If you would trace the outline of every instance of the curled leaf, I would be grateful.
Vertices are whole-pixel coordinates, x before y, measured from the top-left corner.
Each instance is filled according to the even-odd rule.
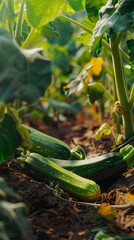
[[[113,132],[112,131],[110,127],[107,123],[104,123],[98,130],[95,135],[95,139],[98,140],[100,140],[103,134],[104,135],[109,135]]]

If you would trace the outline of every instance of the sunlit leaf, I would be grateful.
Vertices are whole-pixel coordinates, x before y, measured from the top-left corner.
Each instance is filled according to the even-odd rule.
[[[95,139],[98,140],[100,140],[103,135],[110,135],[112,131],[111,130],[110,126],[106,123],[102,124],[102,125],[98,130],[95,135]]]
[[[64,11],[73,13],[73,11],[69,4],[67,0],[44,0],[40,0],[40,2],[37,0],[26,0],[27,14],[28,20],[32,27],[37,28],[35,27],[40,27],[47,24],[55,19],[55,18],[64,13]]]
[[[98,210],[98,213],[106,219],[109,220],[113,220],[114,219],[116,215],[116,211],[114,207],[113,209],[110,204],[106,203],[102,203]]]
[[[13,117],[7,114],[5,114],[3,119],[0,122],[0,161],[2,161],[7,157],[9,157],[15,152],[16,148],[20,146],[21,142],[21,138],[19,132],[18,132],[16,123],[13,118]]]
[[[118,134],[117,138],[116,139],[116,145],[119,146],[117,145],[122,144],[125,139],[125,136],[122,134]]]
[[[87,46],[88,46],[90,40],[92,35],[86,31],[83,31],[82,33],[81,31],[77,38],[77,43]]]

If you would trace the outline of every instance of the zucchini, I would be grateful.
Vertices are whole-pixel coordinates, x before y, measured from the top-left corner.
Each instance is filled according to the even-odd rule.
[[[80,160],[85,158],[85,153],[84,151],[79,145],[74,148],[72,148],[62,141],[58,139],[46,134],[39,131],[31,127],[24,124],[23,125],[30,133],[30,139],[32,143],[32,148],[31,150],[40,154],[46,157],[52,158],[65,159],[80,159]]]
[[[82,177],[70,171],[63,168],[57,164],[50,160],[45,158],[45,161],[41,159],[43,158],[40,154],[36,153],[30,153],[30,154],[22,159],[22,158],[19,159],[24,161],[24,166],[36,179],[49,183],[53,181],[59,185],[62,189],[70,193],[80,199],[85,201],[94,200],[98,198],[100,194],[100,188],[98,184],[97,184],[93,181]]]
[[[47,158],[43,156],[38,156],[39,159],[45,163],[46,161],[50,160],[57,164],[65,169],[72,171],[74,173],[79,175],[80,176],[91,179],[95,181],[99,181],[109,177],[112,177],[124,171],[127,167],[127,165],[125,161],[123,161],[123,157],[122,154],[114,152],[110,152],[112,153],[103,154],[103,155],[88,159],[82,160],[73,160],[75,161],[68,160],[64,160],[51,158]]]

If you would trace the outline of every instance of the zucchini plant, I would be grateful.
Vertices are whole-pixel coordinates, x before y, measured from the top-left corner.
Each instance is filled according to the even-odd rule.
[[[134,100],[134,83],[133,85],[130,94],[129,94],[127,82],[126,81],[124,68],[125,60],[127,59],[132,71],[133,71],[133,63],[134,59],[132,54],[133,50],[134,42],[132,31],[133,33],[134,15],[134,6],[131,0],[115,1],[109,0],[99,11],[99,16],[100,18],[95,27],[93,33],[90,43],[92,51],[97,51],[99,54],[102,50],[101,46],[102,44],[102,40],[105,36],[105,47],[109,48],[111,52],[112,61],[114,73],[113,81],[115,101],[116,107],[117,105],[116,111],[120,113],[122,117],[124,132],[126,138],[133,136],[134,130],[134,126],[132,116],[132,111]],[[127,52],[129,55],[128,57]]]
[[[116,0],[117,1],[108,0],[107,3],[104,1],[103,4],[106,4],[100,8],[100,4],[95,1],[92,4],[90,1],[86,1],[85,8],[87,11],[88,18],[93,20],[93,18],[99,17],[99,21],[95,22],[95,27],[93,28],[84,24],[82,24],[70,18],[71,17],[62,16],[62,18],[75,24],[82,28],[91,35],[90,40],[90,53],[96,56],[101,53],[105,55],[105,57],[111,58],[111,68],[113,68],[112,86],[113,84],[112,92],[114,104],[112,115],[117,127],[117,131],[119,134],[120,130],[119,124],[123,125],[123,131],[125,138],[129,138],[133,136],[134,130],[134,125],[132,116],[132,112],[134,100],[134,85],[132,82],[131,90],[128,84],[125,69],[126,63],[129,67],[130,76],[133,78],[133,73],[134,69],[133,65],[134,61],[133,53],[134,49],[134,38],[133,34],[134,16],[134,6],[131,0],[124,0],[120,1]],[[83,78],[77,82],[74,82],[76,91],[82,83]],[[106,50],[108,50],[110,54],[106,55]],[[71,83],[70,94],[72,90],[72,85]],[[90,11],[94,9],[94,11]]]

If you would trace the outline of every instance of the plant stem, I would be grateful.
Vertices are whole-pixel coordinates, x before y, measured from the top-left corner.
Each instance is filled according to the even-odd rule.
[[[71,18],[64,15],[60,15],[62,16],[58,17],[64,20],[72,23],[76,25],[81,28],[87,32],[92,35],[93,34],[93,30],[88,27],[85,25],[81,23],[80,23],[77,21]],[[102,38],[102,43],[103,45],[106,49],[111,51],[111,48],[109,44],[103,39]],[[129,57],[121,48],[120,51],[123,57],[128,61],[131,59]]]
[[[127,92],[125,79],[124,78],[124,74],[123,67],[121,63],[121,58],[119,50],[119,43],[121,39],[121,35],[117,36],[116,34],[112,34],[111,39],[111,46],[113,65],[114,73],[115,77],[115,81],[117,92],[118,99],[120,102],[121,106],[122,106],[124,111],[123,114],[123,122],[125,137],[128,138],[129,138],[134,135],[133,134],[134,129],[133,126],[132,114],[130,109],[129,108],[129,104]]]
[[[25,0],[22,0],[20,9],[19,13],[18,20],[16,28],[15,39],[19,44],[20,40],[21,39],[19,39],[21,35],[22,29],[22,24],[23,18],[24,8]]]
[[[92,29],[91,29],[85,25],[81,23],[80,23],[77,21],[71,18],[64,15],[62,15],[58,18],[60,18],[67,21],[72,23],[83,29],[92,35]]]
[[[9,2],[10,1],[6,2],[5,3],[7,16],[8,28],[9,32],[13,38],[13,30],[12,23],[10,15],[10,14],[9,10],[10,12]]]
[[[132,108],[134,103],[134,84],[133,84],[130,95],[129,100],[129,107]]]
[[[28,36],[23,44],[22,43],[22,48],[28,48],[28,46],[30,43],[32,37],[35,33],[36,29],[34,28],[32,28]]]

